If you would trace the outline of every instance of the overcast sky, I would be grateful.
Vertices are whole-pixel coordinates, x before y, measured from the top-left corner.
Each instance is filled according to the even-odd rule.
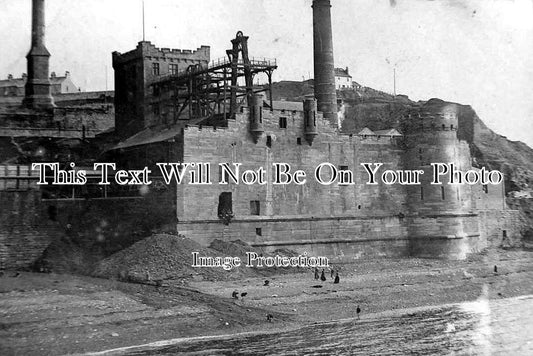
[[[489,127],[513,140],[521,140],[533,147],[533,0],[332,0],[333,35],[336,67],[349,67],[353,79],[364,85],[389,92],[393,92],[393,68],[397,74],[397,92],[408,95],[412,100],[425,100],[434,97],[471,105]],[[277,58],[279,68],[274,75],[274,80],[301,80],[312,75],[312,0],[145,0],[145,38],[160,47],[194,49],[203,45],[210,45],[212,58],[223,57],[237,31],[242,30],[249,38],[250,56]],[[133,49],[142,38],[142,0],[46,0],[46,45],[51,53],[50,70],[60,74],[70,70],[74,82],[84,90],[105,90],[107,66],[107,89],[113,89],[112,51],[124,52]],[[10,73],[17,77],[27,70],[25,56],[29,50],[31,27],[31,0],[0,0],[0,31],[2,38],[0,45],[0,77],[5,78]]]

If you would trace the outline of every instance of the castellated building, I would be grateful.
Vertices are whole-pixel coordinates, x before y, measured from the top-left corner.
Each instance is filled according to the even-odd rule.
[[[213,185],[175,185],[177,232],[207,245],[215,238],[233,240],[238,239],[273,250],[283,248],[332,257],[349,258],[380,256],[409,256],[451,258],[464,258],[468,253],[480,251],[505,230],[505,234],[513,233],[512,211],[505,209],[503,185],[431,185],[431,162],[453,163],[462,171],[472,169],[468,142],[456,138],[459,127],[455,105],[437,100],[429,101],[423,108],[423,115],[417,119],[412,132],[400,137],[365,134],[342,134],[315,109],[314,101],[307,102],[297,110],[271,109],[260,96],[253,107],[246,106],[223,126],[181,124],[158,131],[148,129],[119,144],[116,149],[128,153],[127,166],[148,167],[154,172],[158,172],[155,162],[210,162]],[[424,170],[420,185],[383,184],[369,185],[367,173],[361,163],[383,163],[384,168],[394,170]],[[240,171],[262,167],[266,170],[267,184],[218,184],[222,173],[218,167],[220,163],[242,163]],[[313,177],[314,169],[323,162],[329,162],[340,169],[354,171],[354,185],[335,184],[320,185]],[[301,169],[307,173],[307,183],[301,184],[274,185],[272,175],[274,162],[290,163],[291,170]],[[261,120],[262,135],[256,140],[251,130],[257,120]],[[219,214],[225,210],[232,212],[232,219],[225,223]]]
[[[360,132],[342,133],[338,128],[329,0],[314,0],[313,5],[314,23],[315,97],[296,103],[268,101],[263,89],[253,86],[253,75],[266,74],[271,84],[271,74],[277,67],[274,60],[250,60],[247,51],[247,37],[238,32],[226,59],[209,62],[209,48],[204,46],[195,51],[159,49],[147,42],[140,42],[136,49],[125,54],[113,53],[115,76],[116,132],[125,138],[108,152],[108,157],[120,163],[123,168],[149,168],[153,172],[159,172],[156,162],[210,163],[212,184],[194,185],[185,183],[163,187],[160,176],[145,195],[147,211],[164,203],[173,217],[172,223],[179,233],[207,245],[214,239],[240,240],[271,250],[283,248],[341,259],[382,256],[410,256],[461,259],[473,252],[478,252],[493,242],[517,233],[516,214],[505,206],[503,185],[431,184],[433,175],[431,163],[453,164],[456,169],[465,172],[473,169],[470,150],[471,123],[461,121],[458,104],[433,99],[411,111],[402,121],[403,127],[377,132],[366,129]],[[368,184],[369,175],[361,163],[383,163],[382,170],[422,170],[420,184]],[[218,166],[224,164],[240,163],[239,171],[265,169],[266,184],[218,184],[224,173]],[[319,184],[314,177],[315,168],[322,163],[330,163],[340,170],[353,172],[353,184]],[[273,178],[273,163],[288,163],[292,171],[303,170],[308,176],[305,184],[275,185]]]
[[[337,105],[329,0],[313,0],[314,66],[314,95],[298,102],[273,101],[272,74],[277,67],[276,60],[248,56],[248,37],[238,31],[224,58],[211,61],[209,47],[203,46],[195,50],[158,48],[143,40],[131,52],[112,54],[115,73],[115,129],[110,128],[106,119],[113,110],[96,102],[101,95],[106,104],[107,93],[82,94],[90,105],[79,107],[75,102],[79,97],[52,98],[48,70],[48,54],[44,45],[44,0],[33,0],[32,49],[28,55],[28,78],[23,105],[0,110],[1,131],[0,197],[5,206],[0,215],[4,230],[0,232],[0,268],[30,268],[50,244],[66,235],[79,243],[115,252],[157,231],[178,232],[207,246],[213,239],[240,240],[271,251],[285,249],[342,260],[362,258],[409,256],[458,259],[519,235],[518,211],[507,209],[503,185],[459,184],[431,184],[432,163],[453,164],[459,171],[480,170],[472,164],[474,122],[461,113],[461,105],[432,99],[424,103],[413,103],[405,99],[407,110],[397,125],[384,130],[356,129],[346,132],[339,129],[339,115],[348,105]],[[60,162],[65,169],[74,161],[78,169],[87,169],[88,183],[83,185],[36,185],[38,173],[28,165],[33,162]],[[115,162],[118,169],[151,169],[151,185],[98,185],[98,172],[92,170],[94,162]],[[190,166],[182,184],[166,184],[156,163],[209,163],[212,184],[196,185],[188,183]],[[376,185],[368,184],[369,176],[362,164],[382,164],[380,171],[423,171],[419,185],[386,184],[379,179]],[[240,171],[265,169],[265,184],[218,184],[227,174],[218,166],[225,163],[234,170],[237,163]],[[314,177],[315,167],[326,162],[345,172],[353,171],[352,184],[320,184]],[[303,170],[307,175],[305,184],[274,184],[274,163],[287,163],[293,172]],[[255,76],[267,76],[268,86],[253,85]]]
[[[210,59],[210,47],[202,46],[196,50],[178,50],[166,48],[158,49],[148,41],[138,42],[137,48],[123,54],[116,52],[112,54],[113,67],[115,71],[115,89],[116,131],[122,138],[139,131],[144,127],[150,125],[150,116],[160,116],[164,117],[171,116],[174,114],[168,111],[169,107],[161,107],[152,99],[158,96],[154,94],[151,84],[163,76],[175,75],[192,65],[207,65]]]

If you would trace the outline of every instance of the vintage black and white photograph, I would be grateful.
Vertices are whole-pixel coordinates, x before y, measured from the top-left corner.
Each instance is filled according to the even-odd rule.
[[[533,355],[533,0],[0,0],[0,86],[0,355]]]

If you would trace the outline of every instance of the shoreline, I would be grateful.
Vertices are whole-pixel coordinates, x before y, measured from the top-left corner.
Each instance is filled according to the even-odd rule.
[[[171,346],[189,342],[237,339],[252,336],[270,335],[303,329],[315,326],[325,325],[340,324],[355,322],[364,323],[379,320],[384,318],[399,317],[403,315],[463,306],[464,304],[477,302],[480,299],[468,301],[437,305],[431,305],[384,311],[368,314],[360,318],[354,317],[334,320],[322,321],[296,326],[292,324],[282,329],[265,331],[249,331],[231,334],[209,335],[186,337],[157,341],[145,344],[134,345],[95,352],[91,352],[79,354],[74,354],[74,356],[83,355],[89,356],[112,355],[116,353],[138,351],[167,346]],[[527,299],[533,299],[533,294],[529,294],[499,299],[509,301]]]
[[[165,286],[138,284],[81,276],[21,272],[17,278],[12,277],[14,272],[5,272],[0,285],[0,310],[2,327],[0,331],[0,352],[5,355],[18,354],[32,355],[53,354],[101,354],[110,350],[135,347],[173,340],[207,340],[218,338],[277,333],[317,325],[354,320],[356,306],[362,306],[361,323],[389,317],[410,311],[423,310],[475,301],[482,295],[491,300],[505,300],[509,298],[526,298],[533,294],[533,251],[501,251],[486,252],[466,261],[453,261],[406,259],[363,260],[348,264],[332,264],[341,276],[340,284],[333,284],[331,278],[324,282],[315,280],[313,271],[277,274],[270,277],[239,278],[220,281],[190,280],[184,285],[181,280],[165,281]],[[246,292],[246,297],[237,299],[231,297],[233,291]],[[267,313],[273,315],[272,323],[266,320]],[[262,285],[265,279],[271,280],[268,287]],[[499,273],[493,273],[493,266],[497,264]]]

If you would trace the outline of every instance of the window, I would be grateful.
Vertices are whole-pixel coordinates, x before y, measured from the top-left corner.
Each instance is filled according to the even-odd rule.
[[[223,217],[226,215],[232,215],[232,193],[230,192],[222,192],[219,196],[218,211],[218,215],[219,217]]]
[[[253,215],[260,215],[260,201],[256,200],[252,200],[254,201],[250,201],[250,214]]]
[[[152,63],[152,74],[154,75],[158,75],[156,76],[160,75],[160,68],[159,63],[155,62],[157,63]]]
[[[152,104],[152,113],[155,115],[159,115],[160,112],[159,108],[159,104],[155,103],[157,104]]]
[[[260,228],[256,228],[256,235],[258,236],[262,236],[262,229]]]
[[[297,145],[301,145],[302,143],[301,144],[301,139],[299,136],[297,139]]]
[[[49,219],[53,221],[57,221],[57,207],[53,205],[49,205],[51,206],[48,206],[48,213]]]
[[[266,143],[267,147],[271,148],[272,144],[272,138],[270,135],[268,136],[267,137]]]
[[[279,120],[279,127],[282,128],[287,128],[287,118],[285,117],[280,117]]]
[[[169,64],[169,71],[171,75],[175,75],[178,74],[178,64]]]

